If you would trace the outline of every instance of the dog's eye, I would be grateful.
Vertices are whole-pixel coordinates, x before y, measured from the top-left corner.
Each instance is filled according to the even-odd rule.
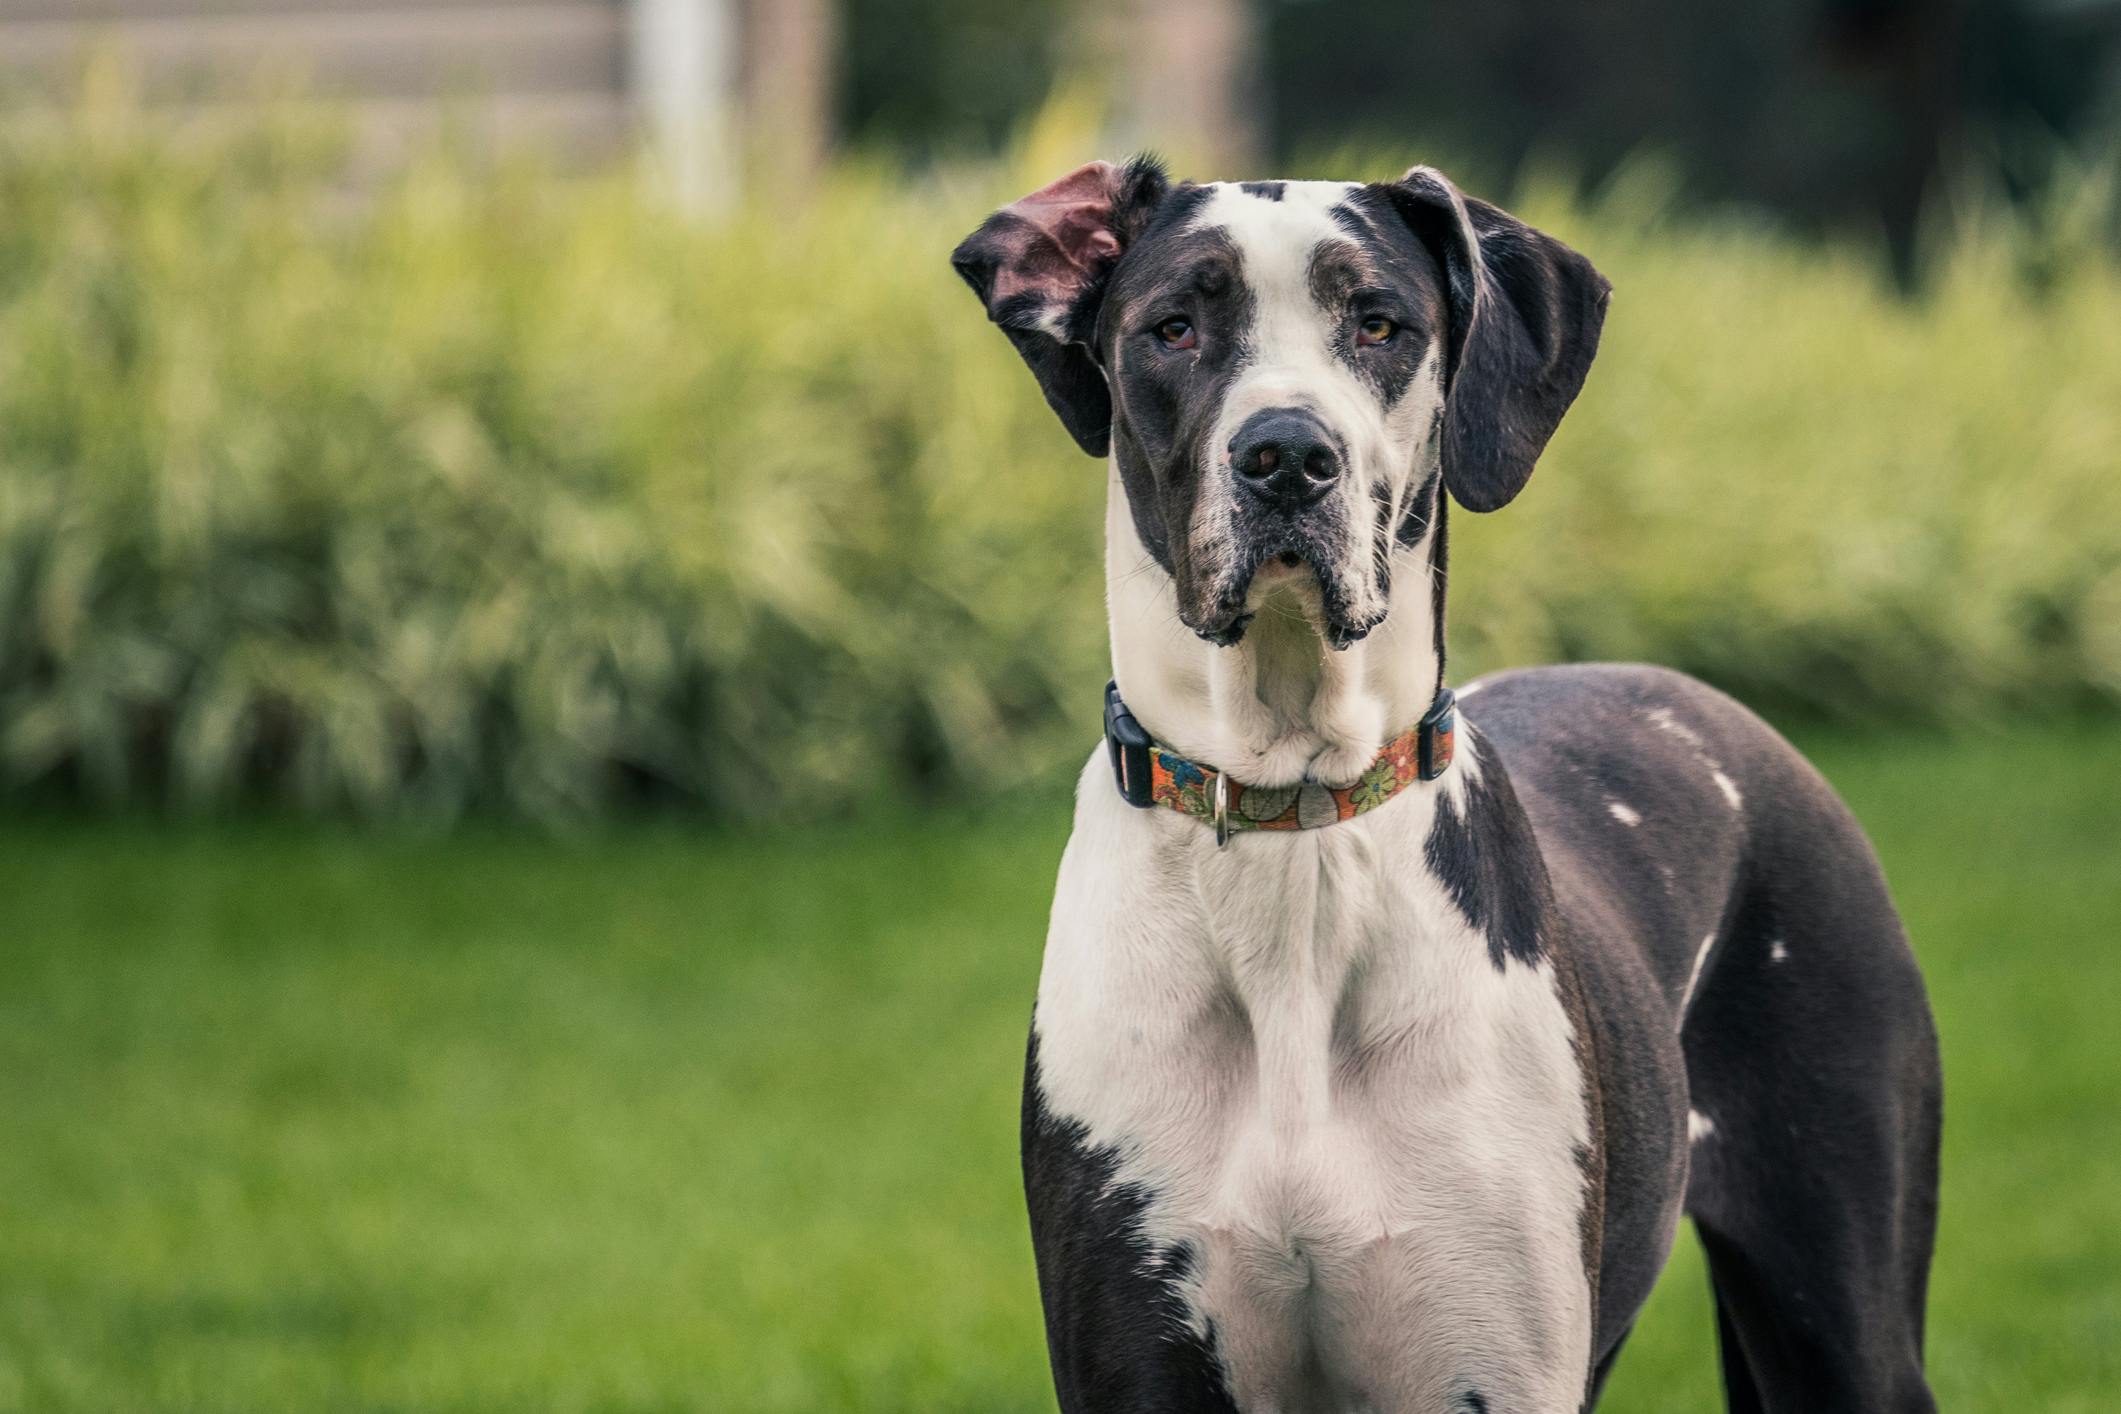
[[[1182,319],[1170,319],[1159,325],[1155,332],[1165,347],[1176,350],[1194,348],[1197,344],[1197,333],[1189,321]]]
[[[1373,346],[1385,344],[1396,334],[1398,327],[1393,321],[1382,316],[1372,316],[1364,320],[1359,327],[1357,335],[1357,344]]]

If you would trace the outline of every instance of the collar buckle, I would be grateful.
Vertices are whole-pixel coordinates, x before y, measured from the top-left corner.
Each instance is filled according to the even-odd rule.
[[[1450,767],[1455,754],[1455,696],[1449,688],[1440,688],[1434,703],[1418,724],[1417,741],[1417,758],[1419,777],[1424,782],[1436,780]]]
[[[1130,804],[1138,808],[1149,808],[1153,803],[1153,772],[1150,752],[1153,741],[1120,699],[1116,681],[1108,682],[1104,702],[1104,730],[1109,756],[1119,793]]]

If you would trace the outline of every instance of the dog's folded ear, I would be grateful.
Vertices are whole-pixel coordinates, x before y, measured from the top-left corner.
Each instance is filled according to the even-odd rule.
[[[951,260],[1036,375],[1049,404],[1085,452],[1101,457],[1109,451],[1112,404],[1107,380],[1088,347],[1108,275],[1168,190],[1168,176],[1153,158],[1138,158],[1125,167],[1094,161],[997,212],[955,249]]]
[[[1498,509],[1516,496],[1585,380],[1597,348],[1611,286],[1580,253],[1487,203],[1466,197],[1431,167],[1414,167],[1387,190],[1403,217],[1434,253],[1447,276],[1449,311],[1441,459],[1445,485],[1460,503],[1475,512]]]

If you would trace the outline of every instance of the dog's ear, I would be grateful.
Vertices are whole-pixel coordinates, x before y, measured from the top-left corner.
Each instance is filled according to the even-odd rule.
[[[1088,347],[1107,276],[1169,189],[1168,177],[1154,158],[1138,158],[1126,167],[1095,161],[997,212],[953,251],[952,262],[1035,374],[1049,403],[1084,451],[1099,457],[1109,452],[1112,402],[1106,379]]]
[[[1462,505],[1477,512],[1498,509],[1516,496],[1585,380],[1597,348],[1611,286],[1580,253],[1485,202],[1464,197],[1453,184],[1432,168],[1415,167],[1386,189],[1403,217],[1434,253],[1446,275],[1448,316],[1441,459],[1444,484]]]

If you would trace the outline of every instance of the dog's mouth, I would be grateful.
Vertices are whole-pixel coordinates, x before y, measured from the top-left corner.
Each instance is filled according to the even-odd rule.
[[[1336,650],[1343,650],[1367,635],[1381,622],[1385,613],[1361,614],[1354,609],[1355,595],[1331,556],[1321,547],[1300,539],[1291,543],[1260,545],[1223,582],[1204,614],[1182,616],[1201,638],[1218,646],[1231,647],[1242,641],[1266,593],[1287,591],[1297,595],[1327,643]]]

